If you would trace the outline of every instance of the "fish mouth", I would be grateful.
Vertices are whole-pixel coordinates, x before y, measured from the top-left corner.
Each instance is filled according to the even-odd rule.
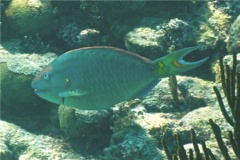
[[[36,95],[42,98],[43,98],[44,90],[45,89],[40,89],[38,88],[34,85],[32,85],[33,90]]]
[[[32,87],[35,94],[41,97],[42,97],[42,95],[46,93],[47,91],[48,93],[48,88],[44,88],[41,86],[42,85],[36,82],[32,82],[31,84],[31,88]]]
[[[37,89],[34,89],[34,93],[38,95],[38,97],[41,93],[41,90]]]
[[[36,83],[32,82],[31,85],[31,87],[35,90],[33,91],[37,94],[43,90],[38,88]]]
[[[34,91],[37,90],[36,85],[37,84],[33,82],[32,81],[31,86],[34,90]]]

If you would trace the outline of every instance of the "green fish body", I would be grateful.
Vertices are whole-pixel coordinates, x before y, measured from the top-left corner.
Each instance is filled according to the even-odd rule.
[[[54,103],[61,104],[79,109],[91,110],[100,109],[106,109],[120,102],[143,96],[157,84],[160,78],[180,73],[189,70],[198,66],[205,62],[208,59],[206,58],[197,62],[186,62],[181,59],[187,54],[199,47],[191,47],[171,53],[166,56],[153,61],[135,54],[121,49],[110,47],[89,47],[87,48],[78,49],[70,51],[60,56],[43,69],[36,77],[31,84],[37,95],[45,99]]]

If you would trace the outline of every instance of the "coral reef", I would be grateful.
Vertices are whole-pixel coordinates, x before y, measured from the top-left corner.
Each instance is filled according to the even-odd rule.
[[[10,151],[8,147],[2,139],[0,141],[0,149],[1,147],[0,154],[1,160],[12,160],[13,158],[12,159],[13,155],[11,151]]]
[[[76,23],[69,23],[71,24],[64,25],[63,24],[59,30],[58,37],[66,43],[69,47],[70,48],[74,49],[75,48],[90,46],[97,46],[102,44],[102,40],[103,38],[100,32],[100,31],[93,29],[80,29]]]
[[[193,27],[190,23],[177,18],[173,19],[171,19],[167,24],[162,26],[157,26],[163,29],[165,33],[165,45],[168,46],[174,45],[176,49],[181,48],[182,48],[187,45],[192,41],[195,36],[195,32]]]
[[[215,81],[218,83],[222,81],[221,78],[221,69],[219,63],[219,59],[217,62],[213,64],[212,69],[215,74]],[[222,60],[224,65],[233,66],[232,55],[228,55],[224,56]],[[236,69],[238,73],[240,70],[240,55],[238,52],[236,59],[237,57],[237,64]]]
[[[137,11],[143,9],[146,4],[146,1],[103,1],[105,2],[94,1],[80,0],[80,9],[84,11],[82,12],[86,12],[90,14],[86,17],[92,21],[91,23],[95,23],[97,22],[103,24],[101,23],[105,23],[110,22],[115,20],[115,17],[119,17],[120,14],[123,19],[120,20],[124,20],[124,17],[127,16],[133,16],[132,13],[136,13],[134,14],[136,17]],[[109,14],[110,11],[113,14]],[[128,14],[131,13],[131,15]]]
[[[37,54],[36,52],[32,53],[22,53],[21,50],[21,41],[20,41],[16,39],[13,39],[8,41],[3,42],[0,46],[0,53],[1,51],[0,58],[0,63],[6,63],[9,70],[15,73],[27,75],[35,75],[39,72],[48,64],[56,58],[58,56],[54,53]],[[18,61],[15,60],[18,59]]]
[[[220,62],[222,86],[225,95],[227,99],[228,105],[231,111],[232,119],[230,116],[222,100],[222,98],[218,89],[215,85],[213,88],[214,90],[218,100],[220,108],[224,117],[229,124],[233,127],[233,132],[229,130],[229,136],[230,142],[236,156],[236,157],[240,158],[240,127],[239,129],[240,123],[240,116],[239,118],[240,110],[240,86],[239,88],[240,80],[240,73],[236,71],[237,61],[237,56],[236,51],[233,55],[233,64],[231,70],[228,65],[224,66],[222,61],[220,58]],[[219,130],[220,132],[219,126],[210,119],[210,123],[215,135],[217,141],[223,155],[226,159],[230,158],[227,150],[222,139],[221,135],[219,135]]]
[[[170,88],[173,99],[176,104],[181,103],[182,100],[180,100],[181,95],[180,97],[178,94],[178,88],[176,76],[173,76],[169,77],[169,88]]]
[[[179,125],[183,128],[187,130],[189,130],[192,128],[196,131],[196,135],[201,139],[211,139],[212,134],[212,130],[211,129],[207,124],[210,117],[215,121],[216,121],[221,124],[221,128],[224,133],[223,137],[227,137],[226,132],[231,129],[231,126],[225,121],[223,116],[221,114],[221,110],[214,108],[210,106],[206,106],[198,109],[193,110],[192,112],[188,113],[182,117],[179,121]],[[182,139],[186,139],[185,135],[182,135]]]
[[[49,43],[48,45],[44,44],[44,43],[39,36],[39,34],[36,34],[35,38],[34,38],[30,36],[24,36],[24,38],[20,45],[21,45],[21,52],[26,53],[45,53],[49,52],[50,47]]]
[[[214,160],[216,159],[216,157],[208,147],[207,149],[205,142],[203,141],[201,141],[202,149],[203,153],[200,152],[200,147],[198,143],[198,141],[196,137],[196,134],[194,129],[191,129],[191,139],[192,145],[189,149],[188,153],[187,155],[187,151],[186,151],[188,147],[185,145],[183,145],[181,137],[178,133],[176,136],[178,149],[176,154],[171,155],[171,154],[167,145],[165,139],[162,139],[161,141],[165,152],[167,156],[168,160],[174,160],[179,158],[182,160],[191,160],[195,159],[199,160],[203,158],[207,160],[210,160],[210,158]]]
[[[38,98],[34,93],[32,89],[29,84],[30,84],[34,76],[21,74],[15,73],[9,70],[6,63],[0,63],[0,67],[1,69],[0,71],[1,75],[0,73],[1,80],[0,78],[1,84],[1,101],[7,106],[13,108],[13,111],[17,112],[24,108],[35,108],[45,101]],[[19,107],[23,105],[23,108]]]
[[[33,54],[19,54],[20,46],[18,41],[9,41],[1,44],[0,49],[1,54],[0,55],[0,66],[1,96],[1,101],[5,104],[7,108],[12,110],[14,112],[18,112],[22,110],[28,111],[30,110],[34,111],[40,104],[44,105],[45,101],[36,96],[30,85],[33,78],[35,74],[39,72],[44,66],[57,57],[55,54],[51,53],[43,55]],[[11,52],[15,49],[15,53]]]
[[[61,132],[62,130],[67,138],[68,137],[75,142],[77,142],[81,143],[82,149],[91,154],[98,154],[98,153],[103,151],[103,147],[104,148],[109,145],[110,139],[112,133],[109,127],[110,123],[109,121],[110,115],[109,111],[105,110],[87,111],[89,110],[79,110],[75,109],[65,106],[60,105],[59,109],[58,110],[58,114]]]
[[[229,53],[235,52],[239,53],[240,51],[240,16],[238,16],[236,20],[235,20],[231,26],[231,28],[229,32],[230,32],[229,40],[227,44],[227,49]]]
[[[15,153],[11,155],[13,159],[87,159],[91,157],[86,158],[77,153],[72,149],[68,143],[63,141],[62,139],[58,139],[43,135],[36,135],[26,131],[18,126],[15,125],[4,121],[0,121],[0,127],[1,131],[0,136],[1,143],[5,143],[8,147],[10,149],[5,152],[10,152]],[[2,152],[2,147],[1,150]],[[3,158],[5,157],[0,157]]]
[[[240,159],[240,131],[239,127],[240,123],[240,116],[239,118],[240,110],[240,90],[239,86],[240,82],[240,74],[236,71],[237,61],[237,55],[235,52],[233,55],[233,64],[231,70],[228,65],[224,66],[221,58],[219,62],[221,70],[221,80],[223,90],[226,97],[231,113],[231,117],[229,114],[218,89],[215,85],[213,89],[216,95],[222,114],[226,121],[231,127],[230,129],[227,129],[227,127],[223,127],[223,123],[221,123],[221,127],[228,130],[228,142],[224,142],[224,136],[222,136],[223,130],[226,134],[226,131],[220,128],[215,121],[211,118],[209,119],[209,123],[214,134],[220,150],[224,159],[228,160],[235,159]],[[171,156],[168,148],[166,144],[166,141],[163,137],[162,143],[164,150],[169,160],[176,159],[180,158],[184,160],[193,159],[202,159],[202,157],[205,159],[216,159],[216,157],[213,153],[211,149],[206,147],[207,146],[203,140],[201,141],[202,149],[203,147],[204,156],[201,154],[199,149],[195,131],[191,128],[191,133],[192,141],[195,153],[195,157],[193,154],[193,150],[191,148],[189,151],[189,156],[187,156],[186,152],[179,134],[177,134],[178,150],[178,154]],[[202,136],[208,140],[207,135]],[[201,126],[199,124],[193,128]],[[216,118],[213,114],[211,117]],[[190,124],[186,126],[192,127]],[[229,146],[229,142],[231,145],[231,149]],[[233,131],[229,131],[232,129],[233,127]],[[204,119],[202,117],[201,121]],[[206,130],[203,131],[206,133]],[[231,152],[228,150],[232,150]]]
[[[53,27],[54,23],[54,19],[53,10],[51,5],[49,1],[43,0],[12,0],[8,5],[8,6],[5,12],[7,19],[8,24],[12,31],[16,34],[20,36],[28,35],[30,34],[34,35],[37,33],[42,34],[40,35],[45,35],[51,32],[51,27]]]
[[[213,83],[209,81],[205,81],[197,78],[193,78],[181,76],[176,76],[176,77],[178,81],[178,93],[182,95],[178,96],[183,100],[183,104],[176,104],[172,101],[172,97],[168,84],[168,79],[162,79],[156,87],[143,99],[143,103],[148,112],[163,112],[168,113],[179,110],[192,110],[200,107],[207,106],[213,106],[217,103],[213,100],[214,94],[212,97],[211,95],[213,91],[211,93],[211,88],[213,85]],[[204,95],[209,94],[209,97]]]
[[[236,0],[232,0],[234,1],[212,1],[213,5],[217,8],[218,8],[223,11],[227,12],[229,14],[234,18],[232,19],[236,19],[237,16],[239,16],[240,2]]]
[[[145,57],[147,57],[153,59],[154,59],[160,55],[158,54],[163,54],[162,51],[163,51],[160,39],[162,37],[164,37],[164,34],[153,29],[149,28],[147,28],[139,27],[128,33],[125,38],[125,45],[127,49],[128,50],[132,52],[137,53]]]
[[[158,24],[158,25],[151,28],[147,27],[141,27],[136,28],[132,31],[126,34],[125,39],[125,46],[128,50],[139,54],[149,58],[154,59],[167,53],[168,50],[171,45],[174,45],[176,49],[177,48],[181,48],[193,40],[194,35],[193,28],[186,22],[182,20],[175,18],[176,19],[171,19],[168,23]],[[145,20],[147,24],[151,20],[151,17],[149,21]],[[146,24],[141,24],[145,26]]]
[[[225,122],[220,110],[216,107],[211,107],[217,105],[217,102],[215,100],[211,100],[214,96],[204,99],[205,103],[201,104],[201,108],[192,111],[188,113],[181,112],[167,113],[163,113],[159,111],[161,113],[148,113],[144,107],[146,106],[140,101],[135,101],[118,105],[120,108],[114,111],[113,117],[115,118],[113,128],[113,136],[116,132],[117,139],[112,139],[110,146],[114,146],[116,149],[109,147],[113,153],[117,154],[116,150],[120,152],[119,154],[126,154],[122,147],[123,144],[127,145],[123,139],[128,135],[129,132],[134,132],[131,130],[138,130],[139,125],[144,131],[143,132],[150,141],[153,139],[159,149],[163,147],[159,142],[163,138],[168,142],[176,142],[175,138],[175,134],[182,134],[182,143],[187,144],[191,142],[189,138],[191,128],[196,128],[196,136],[201,139],[209,140],[213,141],[212,138],[212,131],[207,124],[209,117],[214,117],[214,121],[222,124],[223,133],[224,137],[227,137],[226,132],[232,127],[227,123]],[[204,83],[198,80],[194,83],[189,80],[192,85],[188,84],[190,92],[189,97],[197,95],[201,97],[206,97],[207,92],[211,90],[213,84],[209,83]],[[207,142],[208,146],[209,144],[213,150],[214,155],[221,158],[221,154],[218,154],[219,152],[217,144],[213,144],[212,142]],[[171,94],[167,89],[161,89],[164,95],[168,96],[163,100],[160,101],[166,103],[167,99],[172,101]],[[175,152],[177,147],[172,144],[168,148],[170,152]],[[163,85],[167,86],[167,83],[159,83],[158,87],[164,88]],[[194,88],[197,86],[204,86],[204,89],[198,89]],[[139,143],[132,143],[132,149]],[[115,155],[107,155],[110,153],[104,153],[108,156],[113,156],[118,157]],[[137,160],[137,156],[134,152],[133,154]],[[207,102],[211,106],[205,106]],[[200,93],[205,89],[206,92]],[[174,107],[182,107],[178,105]],[[183,109],[187,112],[187,108]],[[123,136],[124,138],[117,138]],[[179,111],[179,108],[175,109]],[[168,81],[166,79],[164,82]],[[122,135],[117,135],[121,133]],[[150,95],[146,100],[150,97]]]
[[[239,155],[239,107],[239,103],[234,96],[239,96],[239,78],[234,80],[232,65],[239,73],[239,14],[240,2],[236,0],[232,1],[184,1],[95,1],[81,0],[70,3],[63,1],[33,0],[14,0],[10,1],[1,1],[1,36],[2,40],[0,48],[1,118],[5,121],[0,121],[0,159],[81,159],[85,160],[118,159],[183,159],[231,159],[236,160]],[[201,51],[186,57],[186,61],[194,61],[202,56],[203,50],[211,59],[202,67],[181,76],[172,77],[170,84],[168,78],[163,78],[155,88],[149,94],[142,98],[118,104],[110,110],[93,112],[78,110],[49,103],[35,96],[30,85],[33,77],[46,65],[57,57],[56,53],[62,53],[71,49],[95,45],[109,45],[129,50],[151,59],[157,58],[177,49],[184,48],[188,46],[201,45]],[[217,73],[208,73],[209,68],[216,60],[219,55],[224,56],[222,67],[227,64],[224,85],[219,84],[222,76],[220,66],[216,65],[212,71]],[[237,60],[232,61],[232,55],[225,56],[227,53],[231,54],[237,52]],[[207,81],[216,75],[216,82]],[[206,80],[200,79],[204,75]],[[214,95],[214,89],[218,96]],[[165,149],[167,155],[163,154]],[[16,37],[20,39],[10,39]]]
[[[1,9],[0,7],[1,19],[1,28],[0,32],[1,36],[1,41],[7,39],[9,36],[9,28],[7,24],[7,20],[6,16],[4,12],[6,8],[8,2],[6,1],[2,2],[1,0],[0,5]]]
[[[214,2],[207,2],[206,7],[202,7],[199,12],[203,12],[202,13],[198,20],[199,25],[197,29],[198,33],[195,40],[198,45],[202,45],[208,47],[214,48],[222,43],[220,43],[220,41],[227,42],[229,36],[228,35],[228,31],[230,27],[230,20],[231,16],[218,8],[217,9],[215,5],[214,7]],[[218,46],[221,47],[225,47],[223,46]]]
[[[123,159],[132,159],[136,160],[147,159],[157,160],[162,159],[164,157],[157,148],[154,142],[148,135],[144,133],[144,131],[141,127],[136,124],[132,124],[120,131],[114,133],[111,138],[111,142],[110,147],[104,149],[105,156],[104,159],[109,160],[114,159],[118,160]]]
[[[110,131],[107,126],[109,126],[109,120],[110,114],[109,112],[105,110],[95,111],[79,110],[75,109],[65,106],[60,105],[58,112],[60,124],[60,127],[65,134],[69,137],[71,138],[82,137],[86,137],[97,132],[102,134],[106,134],[110,133]]]
[[[169,150],[169,148],[166,142],[165,138],[162,138],[161,142],[166,155],[168,160],[174,160],[179,158],[182,160],[191,160],[196,159],[200,160],[203,159],[210,160],[214,160],[220,157],[228,160],[235,159],[237,160],[232,150],[227,149],[227,147],[224,143],[221,136],[221,131],[218,125],[216,125],[210,118],[209,122],[214,129],[213,129],[215,133],[218,144],[220,147],[220,149],[216,150],[217,146],[216,145],[211,143],[205,142],[203,138],[197,138],[196,131],[192,128],[190,132],[191,142],[192,143],[183,145],[182,137],[178,134],[176,134],[176,141],[178,149],[177,148],[177,153],[172,155]],[[222,154],[224,155],[222,157],[221,153]]]

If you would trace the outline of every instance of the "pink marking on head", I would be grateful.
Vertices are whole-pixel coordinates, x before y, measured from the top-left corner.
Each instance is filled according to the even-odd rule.
[[[38,81],[43,77],[44,73],[49,71],[53,69],[52,66],[49,65],[47,66],[40,72],[38,74],[33,80],[33,82],[37,82]]]

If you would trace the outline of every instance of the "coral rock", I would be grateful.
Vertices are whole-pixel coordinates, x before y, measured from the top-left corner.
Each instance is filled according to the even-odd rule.
[[[6,42],[0,46],[0,66],[1,96],[1,101],[8,107],[12,108],[15,112],[21,111],[26,112],[24,111],[29,111],[30,108],[34,109],[39,105],[46,101],[43,100],[36,96],[31,86],[31,82],[33,79],[35,74],[42,70],[44,66],[49,63],[57,57],[55,54],[51,53],[41,55],[37,54],[21,54],[18,52],[19,48],[17,41],[12,42]]]
[[[62,40],[71,48],[76,48],[88,46],[95,46],[101,44],[102,40],[102,37],[100,31],[93,29],[83,29],[83,30],[75,23],[69,23],[71,24],[64,25],[63,24],[58,33],[58,37]]]
[[[230,53],[234,51],[236,52],[240,52],[240,16],[237,17],[237,18],[231,26],[230,33],[229,42],[228,40],[227,47],[229,53],[230,51]]]
[[[53,10],[51,4],[46,0],[12,0],[9,4],[7,8],[5,13],[6,15],[9,27],[17,34],[21,36],[28,34],[32,34],[35,35],[36,33],[45,34],[49,33],[50,32],[54,22]]]
[[[183,48],[183,46],[187,45],[194,37],[194,31],[193,27],[186,22],[183,21],[179,19],[175,18],[176,19],[172,19],[167,23],[163,23],[159,25],[148,27],[142,27],[136,28],[132,31],[126,34],[125,39],[125,45],[128,50],[139,54],[149,58],[151,59],[155,59],[166,54],[169,49],[168,46],[169,48],[172,44],[175,48]],[[147,23],[145,24],[140,24],[143,26],[147,26],[147,24],[151,23],[152,19],[153,18],[149,18],[149,20],[145,19],[144,18],[144,23]]]

